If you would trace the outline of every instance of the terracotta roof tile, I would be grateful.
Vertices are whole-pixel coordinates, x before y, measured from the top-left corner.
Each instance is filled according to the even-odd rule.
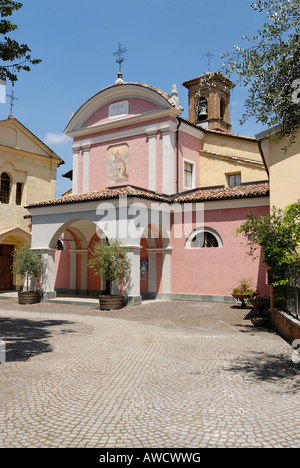
[[[134,196],[142,198],[151,199],[158,201],[170,201],[170,197],[152,192],[146,190],[131,186],[121,186],[117,187],[102,189],[76,195],[66,195],[62,197],[35,203],[30,205],[30,207],[37,207],[67,204],[74,203],[90,201],[94,201],[106,199],[112,199],[117,198],[121,196]]]
[[[114,199],[123,196],[135,197],[170,203],[175,202],[183,203],[187,202],[204,201],[244,198],[269,196],[269,184],[266,182],[262,182],[228,188],[229,187],[223,187],[201,188],[193,191],[171,196],[160,194],[136,187],[128,185],[97,190],[91,192],[74,195],[66,195],[62,197],[35,203],[26,208],[50,206],[84,202],[108,199]]]
[[[179,202],[209,201],[215,200],[258,197],[267,196],[269,195],[269,183],[265,182],[261,183],[255,183],[247,185],[238,186],[232,187],[204,188],[193,191],[186,194],[182,194],[174,197],[174,201]]]

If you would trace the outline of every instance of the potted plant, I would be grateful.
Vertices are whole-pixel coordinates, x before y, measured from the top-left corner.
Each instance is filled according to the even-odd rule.
[[[20,304],[31,304],[39,302],[41,296],[40,291],[38,288],[39,284],[39,280],[41,280],[45,271],[45,264],[40,254],[37,253],[30,249],[30,243],[23,243],[17,248],[15,250],[13,254],[13,271],[24,279],[26,284],[26,291],[18,291],[18,299]]]
[[[256,312],[256,315],[251,318],[251,321],[253,325],[258,326],[267,326],[269,323],[269,319],[268,312],[265,311],[268,310],[270,303],[270,297],[257,295],[257,296],[251,299],[250,303],[253,307]]]
[[[250,304],[258,311],[258,315],[265,315],[264,311],[265,313],[266,308],[268,308],[270,304],[270,297],[268,296],[262,296],[258,295],[250,299]]]
[[[131,262],[128,258],[127,254],[128,250],[123,246],[119,240],[113,240],[109,242],[102,239],[98,242],[94,243],[90,251],[91,257],[88,263],[89,267],[93,269],[96,274],[109,283],[109,294],[99,296],[100,309],[102,310],[121,309],[124,305],[124,295],[120,290],[124,285],[124,281],[131,268]]]
[[[241,301],[241,308],[246,308],[246,299],[248,299],[252,298],[256,296],[256,290],[252,288],[250,281],[246,279],[242,279],[237,286],[233,288],[232,292],[232,296],[237,299]]]

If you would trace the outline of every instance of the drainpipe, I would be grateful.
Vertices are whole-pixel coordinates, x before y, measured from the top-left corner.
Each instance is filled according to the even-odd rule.
[[[179,123],[176,130],[176,168],[176,194],[180,193],[179,192],[179,128],[181,124],[181,120],[179,118]]]

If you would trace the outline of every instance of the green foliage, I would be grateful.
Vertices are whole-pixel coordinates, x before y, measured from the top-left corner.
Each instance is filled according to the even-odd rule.
[[[37,280],[43,276],[45,272],[45,264],[40,254],[35,252],[30,249],[30,243],[23,243],[17,248],[15,250],[13,254],[13,271],[22,277],[27,279],[27,292],[29,289],[29,279]]]
[[[95,274],[99,276],[104,280],[112,282],[116,281],[120,282],[124,280],[131,267],[131,261],[129,260],[127,255],[128,249],[122,245],[119,240],[113,240],[109,243],[103,239],[98,242],[94,243],[90,251],[91,257],[88,263],[89,267],[94,269]]]
[[[248,295],[254,296],[256,294],[256,290],[252,287],[250,280],[243,278],[239,283],[239,284],[232,289],[233,294]]]
[[[0,43],[0,58],[2,62],[7,62],[7,65],[0,65],[0,79],[4,80],[8,79],[12,82],[16,82],[18,78],[17,74],[22,70],[27,71],[31,70],[30,65],[34,65],[40,63],[41,59],[31,59],[31,51],[27,44],[21,44],[7,35],[16,30],[17,26],[6,18],[11,16],[13,12],[18,10],[22,7],[22,3],[11,0],[0,0],[0,13],[1,17],[0,26],[0,33],[2,36]]]
[[[252,9],[266,16],[267,20],[253,37],[242,36],[242,40],[246,43],[246,47],[234,46],[234,52],[224,52],[221,57],[226,59],[221,70],[228,75],[235,74],[238,78],[238,83],[248,88],[248,97],[245,103],[245,112],[241,120],[243,124],[249,117],[253,117],[264,125],[272,126],[278,125],[280,130],[279,137],[287,136],[290,142],[294,141],[296,129],[300,126],[300,106],[299,99],[294,99],[293,96],[298,96],[300,89],[294,89],[299,84],[300,74],[300,0],[259,0],[250,5]]]
[[[247,217],[247,221],[240,226],[236,231],[237,234],[242,233],[247,240],[250,255],[257,259],[258,248],[262,247],[263,259],[270,272],[269,276],[271,284],[275,285],[283,285],[288,283],[289,270],[298,263],[299,255],[298,249],[300,244],[300,200],[298,202],[289,206],[284,210],[273,207],[270,215],[260,216],[254,216],[252,210]]]

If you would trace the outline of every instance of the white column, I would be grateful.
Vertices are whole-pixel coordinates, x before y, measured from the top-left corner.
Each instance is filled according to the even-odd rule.
[[[35,249],[31,249],[39,253],[40,253],[45,263],[46,267],[45,275],[44,275],[42,287],[43,293],[43,299],[46,300],[49,298],[56,297],[55,286],[55,249]]]
[[[165,293],[170,293],[171,291],[171,257],[170,252],[164,252],[162,255],[162,292]]]
[[[128,250],[127,255],[131,262],[131,268],[130,277],[127,282],[125,286],[126,296],[135,300],[138,301],[140,300],[140,256],[141,246],[134,246],[124,245]]]
[[[73,150],[73,161],[72,180],[72,192],[74,195],[78,194],[78,165],[79,151],[77,150]]]
[[[89,191],[89,163],[90,147],[86,147],[84,148],[83,149],[83,193],[85,193]]]
[[[174,177],[175,179],[175,143],[174,130],[169,129],[163,133],[162,139],[163,145],[163,160],[162,181],[163,193],[170,195],[170,194],[174,194],[175,190],[174,188],[175,182]]]
[[[155,131],[153,132],[149,132],[148,135],[148,144],[149,150],[148,154],[149,158],[148,167],[148,189],[154,191],[156,191],[156,138],[157,132]]]

